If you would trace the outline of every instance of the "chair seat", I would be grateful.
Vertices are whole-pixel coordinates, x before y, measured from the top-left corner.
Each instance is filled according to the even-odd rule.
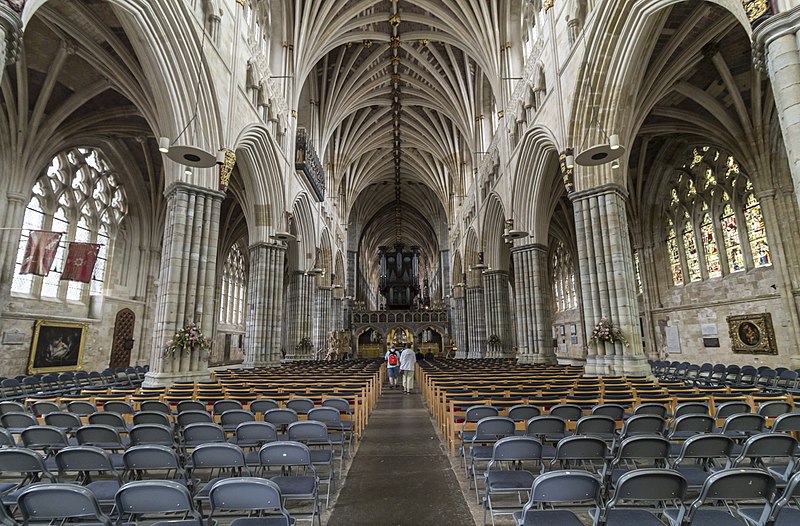
[[[522,512],[514,512],[513,515],[516,522],[517,526],[551,526],[555,525],[562,526],[584,526],[583,522],[572,512],[567,510],[547,510],[543,511],[529,511],[525,516],[524,522]]]
[[[208,499],[210,490],[218,481],[226,479],[230,477],[217,477],[211,479],[206,483],[204,485],[202,489],[195,495],[195,499],[202,499],[200,500]]]
[[[614,509],[609,511],[605,526],[663,526],[663,523],[654,515],[646,510],[628,509]]]
[[[535,478],[531,472],[526,470],[492,470],[487,473],[486,480],[486,487],[490,492],[507,491],[526,491],[530,490]]]
[[[114,502],[115,495],[121,486],[117,480],[103,480],[89,483],[86,486],[95,496],[99,502]]]
[[[18,485],[14,483],[6,482],[8,483],[0,483],[0,494],[2,494],[8,492],[13,489]]]
[[[778,526],[782,524],[785,526],[791,526],[795,524],[800,524],[800,510],[795,510],[788,508],[784,508],[774,525]],[[754,525],[758,523],[763,513],[764,509],[763,507],[743,508],[738,509],[739,514],[753,521]],[[784,517],[792,519],[794,521],[786,522],[781,522]]]
[[[685,478],[689,487],[700,487],[704,484],[706,480],[713,472],[709,472],[701,467],[687,466],[684,467],[680,466],[677,469]]]
[[[228,526],[286,526],[294,523],[294,519],[290,520],[282,516],[277,516],[275,517],[245,518],[238,518],[233,520]]]
[[[329,450],[319,449],[310,450],[311,456],[312,464],[328,464],[332,462],[333,456],[333,451]]]
[[[470,456],[473,460],[482,461],[488,461],[492,459],[493,446],[482,446],[478,445],[474,446],[470,449]]]
[[[152,524],[149,526],[198,526],[197,521],[193,520],[176,520],[174,521],[160,521]],[[201,526],[216,526],[217,524],[216,520],[203,519]]]
[[[312,476],[278,476],[270,479],[277,484],[281,491],[281,494],[285,497],[293,497],[310,496],[314,493],[316,486],[316,479]]]
[[[742,526],[746,523],[734,517],[725,511],[709,509],[700,509],[695,514],[693,520],[693,524],[705,526]],[[670,518],[673,523],[677,520],[678,510],[674,509],[669,509],[665,511],[665,515]]]

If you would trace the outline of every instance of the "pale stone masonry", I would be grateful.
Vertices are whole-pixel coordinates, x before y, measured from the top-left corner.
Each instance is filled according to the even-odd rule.
[[[214,300],[214,290],[217,262],[216,258],[220,219],[220,205],[224,195],[219,192],[177,181],[165,193],[167,197],[167,211],[157,299],[150,365],[150,370],[147,374],[146,385],[164,385],[174,381],[205,377],[208,373],[208,353],[199,351],[189,353],[183,352],[167,356],[164,352],[166,343],[173,338],[178,330],[193,322],[210,338],[215,317]]]
[[[250,262],[248,286],[248,322],[246,326],[245,345],[245,358],[243,366],[252,367],[275,365],[281,362],[281,329],[283,325],[283,278],[286,247],[282,245],[265,243],[258,243],[250,246]]]
[[[493,358],[509,357],[512,353],[512,326],[511,303],[509,295],[509,277],[507,271],[497,270],[483,272],[485,312],[485,321],[487,337],[494,335],[500,339],[500,343],[494,346],[486,345],[486,356]]]
[[[556,362],[552,341],[552,299],[549,286],[548,247],[540,244],[529,244],[512,249],[515,277],[515,309],[518,350],[518,362],[523,363],[541,363],[552,364]]]
[[[468,352],[467,358],[484,358],[487,347],[486,343],[487,337],[485,319],[485,307],[484,290],[483,286],[470,286],[466,288],[466,312]]]

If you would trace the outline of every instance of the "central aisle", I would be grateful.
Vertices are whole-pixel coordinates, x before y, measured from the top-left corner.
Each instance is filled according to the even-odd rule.
[[[363,439],[360,444],[327,525],[332,526],[408,526],[447,525],[467,526],[475,524],[450,463],[444,452],[419,394],[404,395],[401,390],[385,389],[370,417]]]

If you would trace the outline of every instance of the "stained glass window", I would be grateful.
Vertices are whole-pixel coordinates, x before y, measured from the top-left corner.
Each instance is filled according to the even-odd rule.
[[[671,230],[668,239],[668,250],[670,254],[670,265],[675,285],[703,279],[701,271],[705,266],[709,278],[721,277],[723,272],[732,273],[746,270],[747,253],[749,249],[755,267],[771,266],[771,259],[762,210],[758,201],[753,195],[754,189],[745,169],[735,158],[709,146],[693,148],[682,166],[677,168],[667,188],[664,202],[668,204],[664,210],[670,228],[677,230],[677,237]],[[742,220],[744,225],[743,230],[738,229]],[[723,257],[728,265],[722,265]]]
[[[694,236],[694,230],[691,221],[687,220],[684,224],[682,232],[682,237],[686,261],[688,278],[690,282],[700,281],[702,278],[700,270],[700,263]]]
[[[701,233],[708,274],[709,278],[720,277],[722,274],[719,252],[714,232],[714,226],[710,214],[704,214],[701,226]]]
[[[730,204],[725,204],[721,218],[721,222],[723,237],[723,242],[725,247],[729,270],[732,273],[745,270],[745,263],[741,249],[736,217],[733,209]]]
[[[635,249],[633,253],[635,276],[636,278],[637,290],[639,294],[643,294],[643,288],[641,276],[640,265],[640,261],[639,252]]]
[[[105,161],[101,152],[90,148],[74,148],[63,152],[54,158],[32,189],[33,195],[26,209],[18,248],[12,293],[80,301],[85,300],[88,288],[94,294],[102,293],[112,235],[118,228],[127,211],[125,192]],[[19,273],[30,230],[47,230],[63,233],[53,266],[46,277],[36,277]],[[72,281],[64,282],[60,280],[67,243],[74,242],[99,243],[101,247],[90,287],[83,283]],[[50,208],[44,203],[51,203]]]
[[[674,285],[680,285],[684,284],[681,262],[676,233],[671,221],[670,219],[668,229],[667,242],[671,269],[673,280]]]
[[[754,264],[756,268],[763,267],[771,265],[771,259],[761,207],[755,196],[752,193],[748,195],[744,212],[749,242]]]

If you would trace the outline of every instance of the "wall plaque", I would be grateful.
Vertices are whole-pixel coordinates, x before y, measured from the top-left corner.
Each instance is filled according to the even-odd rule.
[[[2,333],[2,343],[5,345],[21,345],[25,344],[26,338],[25,333],[16,329],[11,329]]]
[[[759,313],[759,314],[731,316],[727,317],[733,353],[759,354],[778,354],[772,322],[770,313]]]

